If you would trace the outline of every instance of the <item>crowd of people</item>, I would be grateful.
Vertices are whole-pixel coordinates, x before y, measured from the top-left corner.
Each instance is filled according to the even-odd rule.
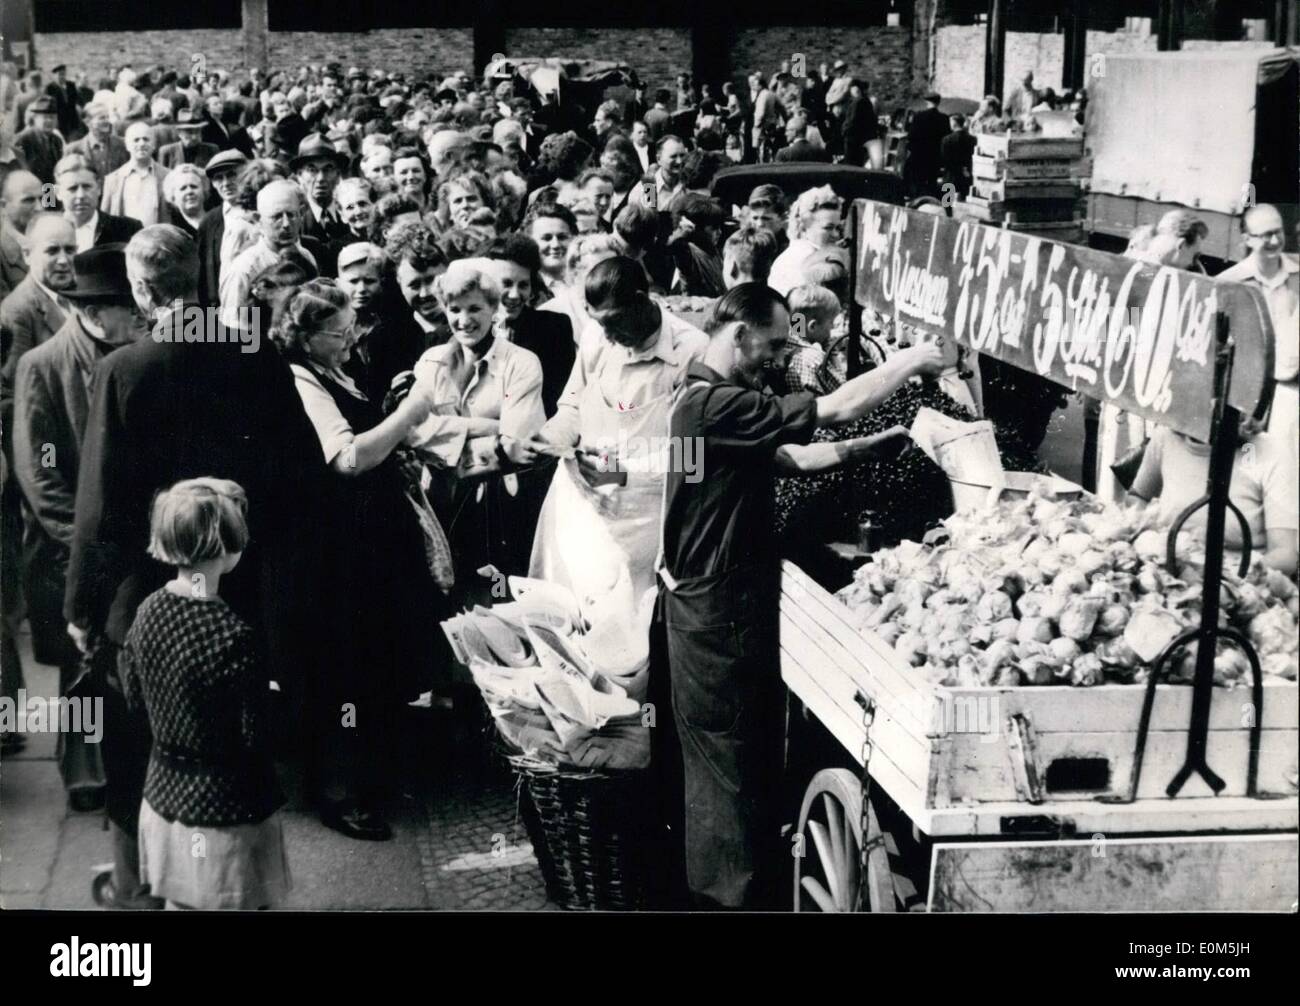
[[[93,90],[58,66],[5,88],[0,144],[0,391],[4,436],[4,690],[13,695],[23,678],[15,638],[25,617],[37,661],[59,667],[61,693],[104,698],[107,724],[101,746],[61,734],[58,761],[73,809],[108,808],[115,866],[95,880],[96,899],[110,907],[265,907],[281,903],[290,883],[273,762],[293,747],[325,825],[358,840],[386,840],[394,720],[405,704],[446,705],[456,669],[438,623],[461,606],[491,599],[508,573],[571,585],[587,544],[555,530],[565,493],[585,496],[603,517],[637,596],[660,589],[667,666],[651,676],[651,696],[672,714],[672,752],[685,822],[684,876],[697,906],[769,905],[777,668],[772,485],[779,473],[810,474],[895,452],[903,430],[810,444],[815,430],[857,421],[917,377],[935,378],[978,414],[985,392],[940,341],[893,349],[850,380],[845,363],[850,300],[842,199],[825,184],[794,195],[766,183],[732,206],[711,195],[711,180],[727,164],[803,160],[880,166],[884,134],[865,81],[840,60],[806,76],[752,74],[743,85],[640,89],[585,109],[508,72],[493,80],[328,66],[235,75],[121,68]],[[934,94],[912,120],[907,176],[916,196],[932,195],[968,147],[965,120],[944,117]],[[1296,508],[1281,486],[1296,451],[1284,443],[1259,491],[1258,532],[1271,562],[1294,575]],[[1296,268],[1266,207],[1250,218],[1251,258],[1239,268],[1294,317]],[[612,494],[607,446],[652,443],[665,433],[705,439],[709,477],[698,482],[627,456]],[[1145,461],[1138,489],[1150,494],[1194,467],[1165,443]],[[1182,221],[1148,253],[1179,267],[1198,234]],[[715,300],[707,315],[675,308],[674,294]],[[1278,379],[1294,390],[1296,359],[1279,352]],[[205,858],[189,854],[197,828],[208,838]]]

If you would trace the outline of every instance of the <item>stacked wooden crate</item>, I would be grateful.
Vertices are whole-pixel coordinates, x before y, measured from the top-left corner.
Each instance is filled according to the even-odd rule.
[[[994,225],[1036,234],[1049,239],[1071,242],[1084,242],[1082,180],[1090,176],[1089,160],[1084,156],[1082,137],[1044,137],[1031,134],[977,134],[977,147],[972,159],[973,188],[961,209],[962,214]]]

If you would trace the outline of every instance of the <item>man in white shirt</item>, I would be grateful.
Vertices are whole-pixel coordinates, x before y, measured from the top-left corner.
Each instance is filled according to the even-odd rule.
[[[652,181],[646,180],[632,187],[628,202],[649,206],[659,212],[668,212],[675,196],[685,189],[683,172],[687,150],[683,141],[675,135],[670,134],[663,137],[656,146],[657,168]]]
[[[124,138],[132,159],[106,177],[100,210],[119,216],[127,216],[147,227],[165,220],[163,185],[167,172],[154,158],[155,142],[151,126],[146,122],[135,122],[128,129]]]
[[[218,153],[209,161],[205,171],[221,204],[209,210],[200,222],[197,238],[200,258],[199,301],[205,305],[216,302],[219,295],[221,265],[234,257],[234,243],[237,239],[236,229],[227,226],[238,188],[238,178],[248,159],[239,151],[234,149]]]
[[[247,310],[251,305],[251,290],[253,281],[290,251],[296,252],[315,268],[317,264],[314,257],[300,242],[303,215],[303,195],[295,184],[286,180],[274,180],[259,191],[257,201],[261,232],[260,240],[242,252],[232,261],[228,274],[220,287],[221,321],[230,328],[246,331],[255,323]]]
[[[1300,377],[1300,265],[1292,258],[1283,254],[1285,239],[1281,214],[1273,205],[1259,204],[1245,212],[1243,227],[1248,257],[1216,276],[1216,280],[1244,283],[1260,290],[1267,301],[1275,337],[1274,377],[1277,383],[1269,432],[1292,432],[1296,429],[1300,398],[1297,388]]]

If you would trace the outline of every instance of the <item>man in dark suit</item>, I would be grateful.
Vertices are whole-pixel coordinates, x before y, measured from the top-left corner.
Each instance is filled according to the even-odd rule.
[[[239,173],[249,161],[237,150],[221,151],[209,161],[205,170],[220,203],[208,211],[200,222],[197,239],[200,263],[198,296],[200,303],[206,305],[218,303],[222,245],[226,228],[226,217],[234,207],[233,202],[238,188],[237,181]]]
[[[202,314],[203,342],[190,339],[197,303],[198,257],[194,241],[170,225],[156,225],[137,233],[127,248],[127,269],[139,310],[157,317],[151,336],[109,355],[97,368],[81,457],[63,614],[75,643],[102,668],[108,815],[115,828],[115,871],[111,878],[97,878],[97,888],[110,883],[118,898],[139,892],[140,881],[133,843],[148,757],[146,733],[114,696],[109,678],[140,601],[172,576],[170,570],[147,555],[150,503],[156,491],[199,475],[233,479],[246,490],[251,538],[238,569],[222,578],[222,597],[253,629],[268,675],[285,684],[294,681],[301,667],[296,646],[315,587],[314,558],[327,544],[313,540],[312,521],[301,519],[303,502],[316,499],[325,470],[319,444],[283,359],[266,345],[249,352],[249,341]]]
[[[247,157],[255,157],[253,143],[246,130],[242,127],[225,121],[225,101],[220,95],[212,94],[205,99],[206,116],[201,135],[202,141],[216,146],[220,150],[237,149]]]
[[[97,245],[110,244],[125,244],[142,226],[139,221],[129,218],[100,211],[101,185],[89,160],[80,154],[70,154],[61,159],[55,169],[55,179],[60,203],[63,207],[65,216],[75,227],[78,252],[84,252]]]
[[[43,94],[28,104],[25,114],[31,125],[19,132],[13,141],[13,146],[22,158],[27,168],[45,183],[52,183],[54,166],[63,154],[64,142],[55,130],[57,123],[57,111],[54,99]]]
[[[914,196],[936,196],[940,193],[938,178],[942,164],[941,153],[942,141],[950,131],[948,117],[939,110],[940,94],[932,92],[925,95],[926,107],[915,113],[908,128],[906,161],[904,167],[903,176],[909,187],[909,193]]]
[[[169,170],[181,164],[194,164],[203,169],[219,151],[216,145],[204,142],[201,138],[205,124],[188,109],[182,109],[176,114],[175,127],[180,140],[161,147],[157,156],[159,163],[165,168]]]
[[[348,162],[346,156],[336,151],[330,143],[318,133],[312,133],[302,140],[290,165],[306,198],[308,213],[304,220],[303,236],[314,239],[326,245],[347,236],[347,228],[340,219],[333,203],[333,193]]]
[[[967,122],[964,115],[954,114],[949,120],[952,131],[941,141],[940,152],[944,183],[952,186],[956,193],[964,200],[972,186],[972,158],[977,146],[976,138],[967,130]]]
[[[24,588],[36,661],[59,667],[59,689],[62,696],[74,695],[80,668],[80,657],[67,632],[62,610],[69,545],[72,537],[79,455],[89,408],[89,376],[95,364],[110,352],[143,336],[144,326],[127,283],[123,245],[109,245],[77,255],[74,262],[78,286],[63,293],[73,312],[51,339],[22,356],[15,377],[14,468],[25,499],[23,548]],[[60,733],[57,758],[72,809],[93,810],[103,806],[104,771],[98,743],[88,744],[83,732]]]
[[[58,127],[66,142],[76,138],[83,132],[79,110],[80,103],[76,86],[66,79],[66,66],[60,63],[51,70],[54,79],[46,85],[46,92],[55,102]]]

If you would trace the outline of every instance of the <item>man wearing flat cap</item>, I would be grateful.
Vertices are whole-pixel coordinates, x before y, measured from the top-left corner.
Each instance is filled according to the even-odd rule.
[[[57,108],[53,98],[43,94],[29,103],[25,113],[29,125],[16,135],[12,145],[22,158],[28,169],[45,183],[53,183],[53,168],[63,154],[64,144],[62,137],[56,132],[57,118]]]
[[[123,243],[97,246],[73,258],[76,285],[62,294],[73,310],[53,337],[19,359],[15,378],[14,469],[24,497],[23,575],[34,654],[39,662],[58,666],[60,696],[78,695],[91,684],[81,680],[79,653],[67,633],[62,606],[72,533],[81,443],[86,430],[92,373],[97,362],[116,349],[139,339],[145,331],[127,280]],[[71,806],[78,811],[103,807],[105,768],[100,743],[88,743],[84,732],[60,732],[57,760]]]
[[[238,176],[249,160],[237,149],[218,152],[208,163],[205,170],[219,204],[208,210],[200,222],[197,238],[200,263],[198,301],[205,306],[218,302],[220,272],[228,216],[235,210],[234,201],[238,188]]]
[[[180,139],[160,148],[157,158],[161,165],[169,170],[181,164],[193,164],[203,169],[219,151],[219,147],[201,140],[204,124],[189,108],[183,108],[176,114],[175,127]]]
[[[327,245],[346,236],[347,229],[333,204],[334,191],[347,164],[347,158],[341,154],[319,133],[311,133],[298,146],[298,154],[290,161],[290,167],[304,192],[310,213],[304,223],[303,235]]]

